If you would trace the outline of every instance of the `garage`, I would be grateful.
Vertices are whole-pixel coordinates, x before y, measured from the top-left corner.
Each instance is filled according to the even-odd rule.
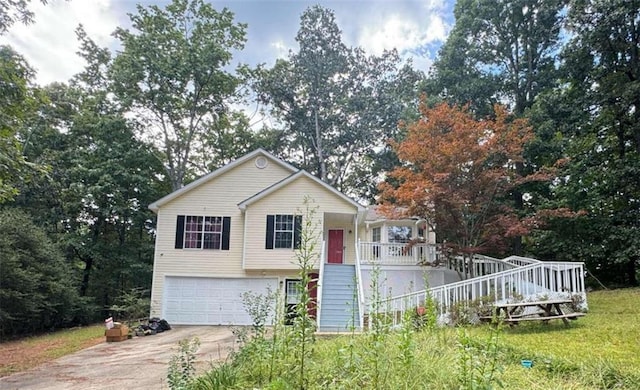
[[[164,283],[164,292],[163,317],[171,324],[194,325],[251,325],[252,322],[244,307],[241,296],[245,291],[264,294],[269,286],[273,292],[278,290],[278,278],[221,278],[183,277],[166,276]]]

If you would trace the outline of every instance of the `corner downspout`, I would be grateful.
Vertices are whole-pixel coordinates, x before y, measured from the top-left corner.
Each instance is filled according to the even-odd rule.
[[[356,280],[358,296],[359,318],[359,328],[363,331],[364,323],[364,292],[362,284],[362,276],[360,263],[360,259],[359,246],[360,242],[358,234],[358,218],[356,213],[354,219],[356,244],[355,242],[355,250]]]
[[[317,306],[316,311],[316,320],[317,328],[320,329],[321,325],[321,310],[323,287],[324,270],[325,258],[324,260],[325,254],[325,241],[323,240],[321,249],[319,269],[318,280],[316,288],[317,289],[316,306]]]
[[[246,256],[246,252],[247,232],[247,215],[248,213],[246,209],[244,211],[244,216],[243,237],[242,258],[242,267],[244,271],[246,268],[246,262],[245,264]]]

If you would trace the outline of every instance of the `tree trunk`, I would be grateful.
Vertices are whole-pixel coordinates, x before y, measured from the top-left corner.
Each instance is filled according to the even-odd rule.
[[[318,159],[320,172],[320,179],[326,183],[327,179],[326,164],[324,160],[322,141],[318,120],[317,107],[314,112],[315,120],[315,125],[316,147],[316,152]]]
[[[640,285],[637,276],[636,257],[632,257],[627,263],[626,266],[626,270],[629,286],[637,287]]]
[[[514,208],[518,211],[522,211],[524,208],[523,195],[519,188],[514,188],[513,194]],[[520,256],[523,252],[522,245],[522,236],[519,235],[512,238],[512,255],[516,255]],[[519,175],[523,177],[525,176],[524,169],[524,164],[521,162],[516,162],[516,170]]]
[[[83,271],[83,276],[80,288],[80,295],[84,298],[87,294],[88,288],[89,286],[90,276],[93,264],[93,259],[89,257],[90,258],[86,258],[83,260],[85,263],[85,267]]]

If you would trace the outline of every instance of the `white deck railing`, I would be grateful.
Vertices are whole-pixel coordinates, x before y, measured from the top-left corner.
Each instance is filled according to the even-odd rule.
[[[415,244],[410,246],[404,243],[359,242],[359,252],[362,265],[363,264],[394,265],[416,265],[436,262],[436,246],[432,244]]]
[[[453,305],[458,304],[466,306],[479,301],[493,303],[531,296],[542,296],[553,297],[580,294],[584,298],[585,294],[584,277],[584,264],[573,262],[542,262],[535,260],[523,258],[514,259],[502,261],[509,264],[513,260],[529,264],[522,266],[484,275],[469,279],[387,299],[377,303],[378,312],[389,314],[394,326],[402,319],[405,312],[424,305],[428,293],[437,304],[438,312],[441,318],[447,314]],[[369,314],[372,309],[369,305]],[[499,262],[501,260],[491,259]],[[488,259],[483,259],[489,263]]]

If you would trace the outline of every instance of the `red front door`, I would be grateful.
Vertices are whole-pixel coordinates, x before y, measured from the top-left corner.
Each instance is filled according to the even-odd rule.
[[[343,257],[344,243],[343,230],[328,230],[328,263],[335,263],[339,264],[343,263]]]

